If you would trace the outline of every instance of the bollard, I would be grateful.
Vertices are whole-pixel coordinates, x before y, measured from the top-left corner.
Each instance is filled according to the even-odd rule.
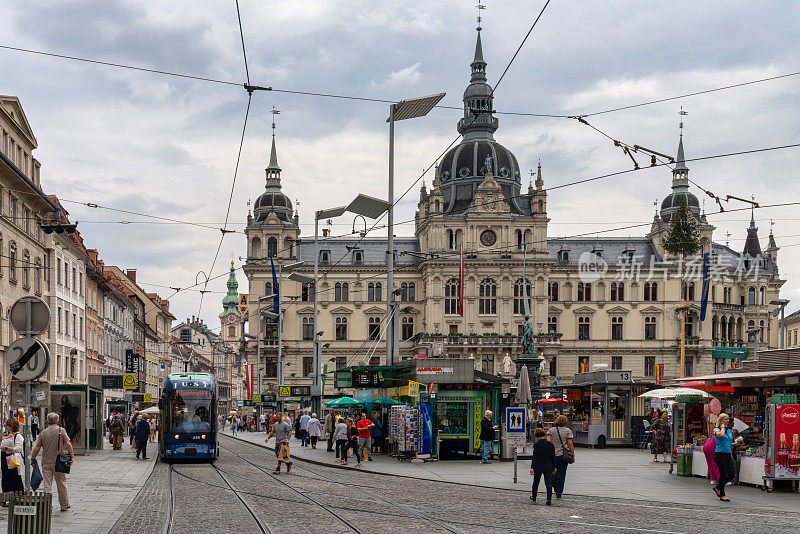
[[[15,492],[7,495],[10,501],[7,534],[49,534],[51,530],[52,504],[52,494],[43,492]]]

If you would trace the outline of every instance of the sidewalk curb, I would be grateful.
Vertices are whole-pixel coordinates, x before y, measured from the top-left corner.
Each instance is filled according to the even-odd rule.
[[[531,489],[526,487],[516,488],[506,488],[494,486],[434,479],[417,476],[383,472],[371,470],[366,468],[358,468],[340,465],[314,460],[294,456],[292,459],[314,465],[337,469],[361,472],[376,475],[388,476],[407,479],[422,480],[430,482],[437,482],[455,485],[487,489],[529,493]],[[274,447],[257,443],[235,436],[225,433],[220,433],[223,435],[241,442],[274,451]],[[564,495],[574,495],[565,492]]]

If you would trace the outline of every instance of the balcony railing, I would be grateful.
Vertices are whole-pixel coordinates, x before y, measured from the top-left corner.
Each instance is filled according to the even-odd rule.
[[[427,334],[419,337],[417,343],[443,342],[445,346],[464,346],[471,347],[480,346],[484,347],[489,346],[501,346],[505,347],[514,346],[519,346],[521,342],[519,336],[511,334],[505,335],[475,335],[453,334]],[[551,333],[535,337],[535,346],[539,347],[554,346],[561,346],[561,334]]]
[[[737,304],[717,303],[712,303],[712,310],[728,311],[732,311],[743,312],[746,306]]]

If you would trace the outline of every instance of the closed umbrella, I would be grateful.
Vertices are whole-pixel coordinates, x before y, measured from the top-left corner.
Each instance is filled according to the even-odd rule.
[[[517,391],[515,397],[515,402],[519,405],[524,405],[526,406],[532,403],[531,388],[527,366],[523,365],[521,368],[518,383]]]

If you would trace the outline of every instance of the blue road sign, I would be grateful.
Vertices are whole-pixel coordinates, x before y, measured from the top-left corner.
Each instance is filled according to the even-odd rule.
[[[526,430],[526,419],[525,408],[510,407],[506,409],[506,434],[510,436],[515,435],[520,435],[525,436]]]

